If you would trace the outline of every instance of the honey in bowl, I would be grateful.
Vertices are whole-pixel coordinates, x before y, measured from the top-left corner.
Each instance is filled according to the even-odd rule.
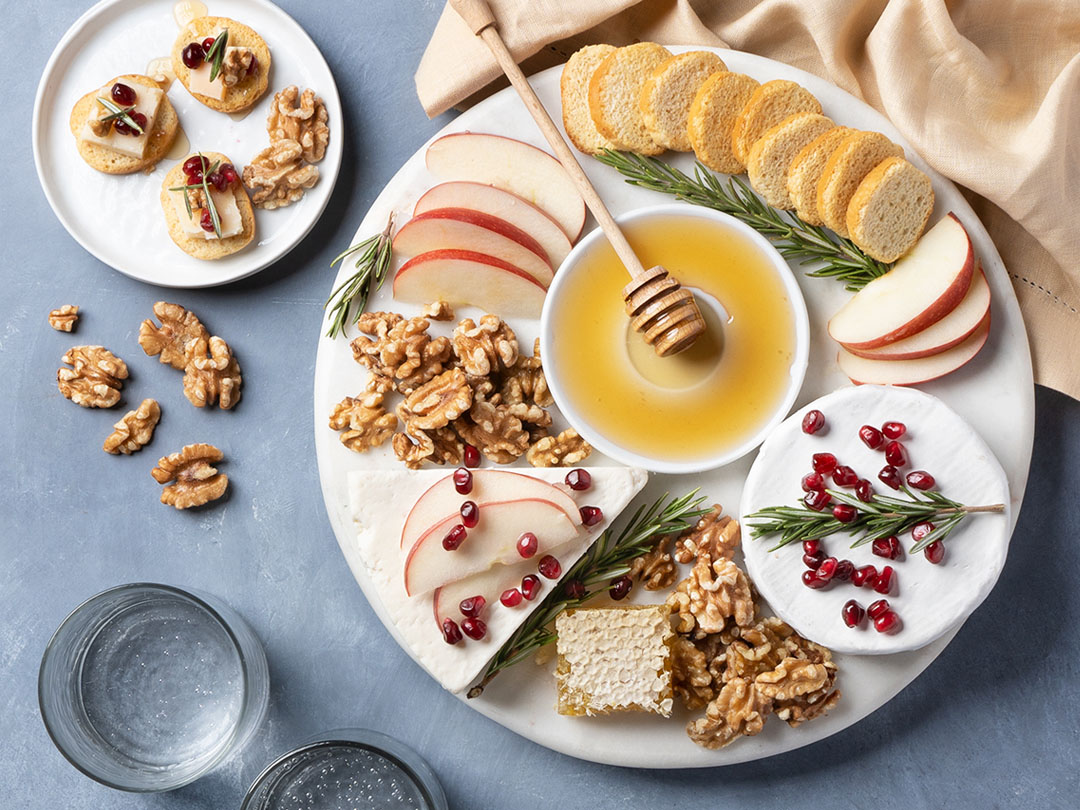
[[[662,358],[630,327],[621,292],[629,277],[606,239],[592,238],[557,273],[557,289],[545,309],[545,364],[558,404],[573,424],[602,451],[619,458],[612,448],[662,462],[704,469],[734,451],[746,452],[758,443],[747,444],[790,408],[806,365],[806,311],[793,280],[782,278],[778,260],[761,238],[713,212],[688,212],[667,206],[655,212],[631,216],[619,224],[645,267],[661,264],[696,296],[708,329],[686,352]]]

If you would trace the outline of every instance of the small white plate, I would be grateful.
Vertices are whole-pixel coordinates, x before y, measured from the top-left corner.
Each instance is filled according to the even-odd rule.
[[[233,18],[253,28],[264,38],[273,54],[269,89],[244,118],[216,112],[196,101],[177,80],[167,92],[193,150],[218,151],[228,155],[240,171],[269,141],[265,123],[274,93],[291,84],[314,89],[327,105],[331,137],[324,160],[318,164],[321,179],[297,204],[273,211],[256,210],[256,237],[244,250],[216,261],[201,261],[187,255],[169,238],[159,197],[163,177],[176,161],[166,157],[151,172],[117,176],[100,173],[82,161],[69,128],[70,111],[80,97],[118,75],[145,72],[152,59],[169,55],[178,32],[170,0],[103,0],[80,17],[65,34],[49,59],[38,86],[33,117],[32,142],[38,176],[49,203],[66,230],[91,254],[127,276],[156,285],[185,288],[214,286],[240,279],[267,267],[293,248],[312,229],[329,200],[341,165],[343,120],[340,101],[332,74],[315,43],[291,17],[268,0],[210,0],[209,14]]]

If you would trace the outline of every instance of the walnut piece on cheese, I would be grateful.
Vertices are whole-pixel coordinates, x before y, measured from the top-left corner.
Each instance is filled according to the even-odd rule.
[[[558,710],[560,714],[576,716],[606,714],[617,711],[638,711],[670,716],[673,707],[672,656],[673,633],[669,621],[669,609],[664,605],[634,606],[565,610],[556,620],[558,663],[556,675],[558,687]]]

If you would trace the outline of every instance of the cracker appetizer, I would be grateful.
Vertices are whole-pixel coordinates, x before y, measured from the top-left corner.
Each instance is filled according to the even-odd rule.
[[[179,119],[175,110],[156,82],[144,75],[131,74],[117,77],[79,99],[70,116],[70,129],[76,140],[79,153],[86,163],[98,171],[109,174],[127,174],[151,168],[164,157],[171,147],[179,129]]]
[[[229,18],[206,16],[193,19],[182,28],[173,46],[171,57],[174,74],[196,100],[214,110],[230,113],[242,111],[252,106],[267,91],[271,59],[269,48],[259,34],[249,27]]]
[[[255,233],[255,222],[252,204],[236,170],[228,157],[219,153],[204,152],[191,155],[170,170],[163,181],[160,197],[170,237],[185,252],[198,259],[213,260],[236,253],[252,241]]]

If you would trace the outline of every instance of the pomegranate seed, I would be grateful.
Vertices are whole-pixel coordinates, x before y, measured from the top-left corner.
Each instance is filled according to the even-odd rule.
[[[905,447],[899,442],[894,440],[886,443],[885,457],[888,464],[898,468],[908,465],[908,456]]]
[[[881,599],[870,604],[867,611],[871,619],[875,619],[890,609],[889,601]]]
[[[815,571],[808,570],[802,573],[802,582],[808,587],[812,589],[820,589],[825,587],[829,582],[818,577]]]
[[[819,410],[815,409],[807,412],[802,421],[802,431],[807,434],[817,434],[825,425],[825,419],[824,414]]]
[[[213,185],[219,192],[223,192],[228,188],[228,184],[220,171],[215,171],[207,179],[209,183]]]
[[[888,610],[873,620],[875,630],[881,633],[890,633],[898,631],[902,627],[902,623],[898,615],[893,610]]]
[[[561,565],[558,559],[551,555],[546,555],[539,561],[538,568],[539,573],[548,579],[557,579],[562,573]]]
[[[200,169],[186,175],[187,185],[201,185],[203,181],[203,173]]]
[[[534,599],[538,593],[541,583],[537,576],[530,574],[523,577],[521,582],[520,589],[525,599],[530,601]]]
[[[877,576],[872,587],[877,592],[883,594],[888,594],[892,589],[895,571],[891,566],[885,565]]]
[[[878,479],[894,490],[898,490],[901,483],[899,473],[895,466],[887,465],[878,473]]]
[[[852,575],[851,580],[856,587],[872,586],[877,576],[877,569],[872,565],[868,565],[856,569]]]
[[[443,539],[442,544],[445,550],[450,551],[456,550],[466,538],[467,534],[465,527],[461,524],[456,524],[447,534]]]
[[[131,106],[135,104],[137,99],[136,91],[128,85],[118,82],[113,85],[110,92],[113,101],[122,106]]]
[[[858,434],[861,440],[871,449],[877,449],[881,447],[884,441],[882,434],[878,429],[868,425],[864,425],[859,428]]]
[[[475,468],[479,467],[481,460],[480,454],[477,448],[469,444],[465,444],[463,455],[464,457],[464,463],[467,468]]]
[[[926,471],[918,470],[910,473],[906,476],[906,480],[909,486],[924,491],[932,489],[936,483],[934,477]]]
[[[858,510],[854,507],[845,503],[839,503],[833,506],[832,512],[835,519],[842,523],[850,523],[856,520],[858,516]]]
[[[586,594],[586,589],[584,583],[580,580],[574,579],[566,582],[564,588],[566,595],[572,599],[582,599]]]
[[[215,41],[215,37],[207,37],[201,42],[204,51],[209,51]]]
[[[850,581],[853,575],[855,568],[853,563],[850,560],[845,559],[838,561],[833,578],[836,581]]]
[[[897,536],[889,536],[873,539],[871,546],[871,550],[874,555],[892,560],[899,558],[902,553],[902,548]]]
[[[467,528],[474,528],[479,523],[480,511],[477,505],[474,501],[468,500],[463,502],[459,510],[463,525]]]
[[[459,609],[463,616],[476,618],[481,613],[486,606],[486,600],[482,595],[477,595],[462,600],[459,605]]]
[[[834,454],[830,453],[817,453],[812,456],[812,467],[814,471],[823,474],[831,474],[836,468],[837,464],[837,460]]]
[[[825,484],[823,476],[816,472],[812,472],[803,476],[801,480],[801,486],[803,491],[807,492],[824,489]]]
[[[514,607],[520,604],[523,598],[521,591],[516,588],[511,588],[504,591],[503,592],[500,597],[500,602],[507,607]]]
[[[599,507],[591,506],[581,506],[579,511],[582,522],[585,526],[590,527],[599,523],[603,520],[603,512]]]
[[[119,132],[126,135],[135,136],[140,134],[123,119],[116,119],[114,122],[114,128]],[[127,114],[144,133],[147,127],[147,120],[145,115],[136,111],[133,111]]]
[[[533,532],[526,532],[521,535],[517,542],[517,550],[520,556],[527,559],[535,555],[538,549],[538,538]]]
[[[911,531],[911,535],[914,541],[918,542],[926,538],[935,528],[933,523],[928,521],[923,521],[916,524]]]
[[[859,479],[854,486],[856,496],[859,500],[868,503],[872,502],[874,493],[872,485],[870,481],[866,479]]]
[[[571,489],[575,491],[584,491],[589,489],[592,483],[590,473],[585,470],[575,469],[567,473],[565,480],[566,485]]]
[[[201,228],[208,233],[212,233],[215,231],[212,217],[210,213],[209,209],[204,209],[199,222]]]
[[[865,615],[864,609],[860,606],[858,602],[852,599],[845,603],[842,609],[842,614],[844,622],[849,628],[853,628],[861,624]]]
[[[802,547],[805,554],[817,554],[822,551],[821,546],[821,541],[818,539],[813,539],[811,540],[806,540],[802,542]]]
[[[232,164],[226,163],[220,167],[220,171],[226,181],[227,185],[231,185],[239,181],[239,176]]]
[[[467,495],[471,493],[473,486],[473,475],[468,469],[462,468],[458,468],[453,474],[453,480],[456,491],[460,494]]]
[[[816,570],[816,576],[821,579],[827,582],[833,578],[839,561],[834,557],[827,557],[822,561],[820,565]]]
[[[894,440],[901,438],[906,432],[906,424],[896,421],[887,421],[882,426],[882,433],[888,438]]]
[[[441,629],[444,639],[448,644],[453,645],[462,641],[462,636],[461,631],[456,623],[451,618],[447,618],[442,621]]]
[[[816,571],[824,560],[826,559],[824,553],[819,551],[813,554],[807,553],[803,555],[802,560],[805,566],[810,569]]]
[[[201,44],[196,42],[192,42],[185,47],[182,52],[182,60],[185,66],[193,70],[198,68],[205,60],[205,50]]]
[[[487,634],[487,626],[482,620],[475,618],[469,617],[462,620],[461,625],[461,630],[469,637],[475,640],[481,640]]]
[[[202,173],[207,166],[206,159],[198,154],[187,159],[182,166],[183,172],[187,175],[191,175],[197,172]]]
[[[628,596],[631,591],[633,583],[631,577],[624,575],[611,580],[609,590],[610,597],[615,601],[619,601]]]
[[[806,494],[803,500],[807,507],[816,511],[822,511],[832,500],[831,496],[823,490],[812,490]]]
[[[923,551],[925,557],[931,564],[940,564],[944,558],[945,550],[943,543],[939,540],[933,542],[926,547]]]
[[[850,487],[855,485],[859,479],[858,476],[850,466],[842,465],[836,468],[832,474],[833,481],[837,486]]]

